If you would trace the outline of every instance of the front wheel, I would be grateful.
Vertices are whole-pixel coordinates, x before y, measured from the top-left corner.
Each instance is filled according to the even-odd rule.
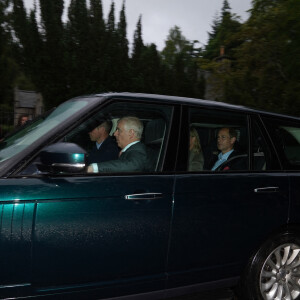
[[[271,239],[264,244],[250,262],[250,263],[243,278],[241,293],[242,295],[241,299],[258,300],[289,300],[300,299],[300,232],[296,231],[288,231]]]

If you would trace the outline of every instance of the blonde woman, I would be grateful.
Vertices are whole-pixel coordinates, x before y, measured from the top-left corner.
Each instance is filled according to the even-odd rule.
[[[188,171],[202,171],[203,169],[204,160],[199,137],[197,130],[193,127],[191,127],[190,130],[190,136],[189,155],[189,162]]]

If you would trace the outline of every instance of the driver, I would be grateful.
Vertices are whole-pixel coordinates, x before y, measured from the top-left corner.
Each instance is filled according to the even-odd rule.
[[[118,122],[116,130],[114,134],[118,145],[121,149],[118,160],[113,160],[101,163],[94,163],[88,166],[87,173],[110,172],[137,172],[146,171],[148,167],[148,163],[145,145],[140,141],[142,136],[143,128],[143,123],[139,119],[135,117],[128,116],[120,119]]]
[[[109,134],[112,128],[112,121],[107,119],[99,121],[96,127],[95,127],[89,132],[89,136],[91,141],[95,142],[94,146],[88,155],[87,160],[88,165],[94,163],[100,163],[106,161],[117,159],[119,153],[119,149],[115,141]]]

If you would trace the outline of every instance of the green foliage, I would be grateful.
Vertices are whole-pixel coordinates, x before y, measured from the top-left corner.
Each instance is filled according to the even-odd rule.
[[[134,33],[133,49],[132,56],[132,60],[133,66],[137,68],[141,58],[142,53],[144,49],[144,45],[142,35],[142,16],[140,16],[138,21],[137,24],[136,29]]]
[[[238,17],[231,13],[229,1],[224,0],[220,12],[212,21],[212,26],[207,45],[202,49],[196,46],[198,42],[187,40],[177,26],[171,28],[163,50],[159,52],[154,44],[145,45],[143,41],[142,24],[142,16],[138,19],[130,55],[127,34],[127,25],[124,1],[117,21],[115,17],[115,4],[112,2],[106,22],[103,17],[102,0],[71,0],[68,10],[67,20],[63,23],[64,0],[39,0],[39,11],[35,6],[29,13],[25,10],[23,0],[0,1],[0,102],[12,107],[13,89],[15,85],[25,88],[33,88],[42,93],[47,109],[52,107],[71,97],[81,94],[111,91],[124,91],[156,93],[204,98],[208,91],[213,91],[213,99],[299,115],[300,113],[300,0],[253,0],[250,18],[242,25]],[[225,53],[220,56],[220,49],[225,49]],[[12,9],[8,10],[9,1],[12,5]]]
[[[209,34],[209,38],[208,43],[205,48],[204,54],[204,58],[210,59],[214,59],[220,55],[220,48],[224,47],[227,56],[232,56],[233,54],[232,48],[233,49],[239,45],[239,40],[232,37],[239,33],[242,24],[238,21],[238,17],[231,13],[231,9],[227,0],[224,0],[223,5],[221,12],[221,17],[216,16],[213,21],[212,30]]]
[[[128,51],[129,51],[127,35],[127,24],[125,10],[125,1],[124,1],[120,12],[119,21],[117,27],[117,39],[118,51],[116,56],[117,60],[114,64],[118,67],[116,71],[118,75],[118,90],[122,91],[126,91],[130,87],[130,83],[131,71],[129,58]]]
[[[90,0],[89,19],[88,48],[88,52],[86,53],[88,62],[88,69],[89,86],[87,86],[87,91],[91,93],[98,92],[104,90],[104,71],[105,39],[106,38],[105,23],[103,17],[102,0]]]
[[[244,41],[235,51],[235,56],[236,62],[232,71],[227,80],[227,91],[225,97],[226,102],[233,99],[237,102],[269,110],[297,115],[300,116],[300,95],[299,91],[300,73],[300,2],[296,0],[282,1],[257,0],[253,2],[253,7],[250,18],[243,26],[239,38]]]
[[[89,39],[89,32],[90,28],[88,12],[86,0],[72,0],[68,10],[68,18],[66,34],[66,70],[67,68],[66,76],[71,97],[79,94],[80,93],[88,93],[87,87],[90,87],[89,76],[89,67],[88,67],[91,42]],[[83,81],[87,83],[83,87],[82,85]]]
[[[195,45],[198,41],[191,42],[186,39],[178,26],[175,26],[169,30],[169,34],[166,41],[166,45],[162,52],[163,63],[168,70],[167,78],[165,82],[171,81],[167,86],[172,86],[174,87],[168,92],[173,95],[204,98],[203,78],[199,76],[199,70],[197,66],[197,60],[201,53],[201,49],[197,49]]]
[[[169,67],[173,67],[175,64],[177,54],[178,55],[183,54],[188,52],[191,46],[190,42],[183,36],[181,31],[179,27],[175,26],[176,27],[171,28],[169,32],[169,34],[166,41],[166,45],[162,52],[162,55],[164,59],[164,61]]]
[[[8,18],[7,5],[4,1],[0,1],[0,105],[2,106],[13,107],[13,88],[18,72],[18,67],[13,57],[12,49],[10,41],[11,41],[11,37],[10,33],[7,28],[8,26]]]
[[[45,0],[40,0],[41,18],[41,24],[43,28],[41,35],[41,39],[43,42],[41,56],[41,64],[39,68],[39,73],[41,76],[41,85],[40,90],[44,98],[46,109],[57,105],[65,99],[63,96],[67,94],[66,75],[66,71],[65,53],[66,49],[65,44],[65,36],[64,27],[62,21],[62,17],[64,5],[64,1],[62,0],[51,1]]]

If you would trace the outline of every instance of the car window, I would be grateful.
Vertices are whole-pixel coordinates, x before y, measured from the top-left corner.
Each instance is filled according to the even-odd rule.
[[[129,172],[156,172],[161,171],[164,153],[166,146],[172,111],[171,106],[141,103],[118,102],[110,105],[104,108],[65,136],[64,142],[70,142],[78,144],[88,152],[88,165],[98,164],[98,172],[93,173],[105,173],[110,172],[114,173]],[[96,137],[93,137],[93,130],[103,123],[104,121],[110,123],[109,130],[109,138],[112,144],[118,145],[118,157],[106,155],[106,159],[98,157],[103,155],[101,148],[107,146],[105,141],[96,151]],[[138,145],[133,145],[127,148],[132,140],[126,140],[127,136],[123,136],[123,130],[129,132],[129,122],[133,122],[133,131],[135,131],[136,122],[140,122],[142,127],[138,141]],[[145,149],[146,161],[139,166],[138,163],[140,156]],[[144,146],[136,153],[133,152],[132,148],[138,148],[138,146]],[[128,157],[131,151],[136,158]],[[126,129],[119,125],[123,123],[126,124]],[[127,165],[125,162],[124,156],[127,160]],[[113,149],[111,152],[117,150]],[[120,157],[121,153],[123,157]]]
[[[287,121],[280,120],[274,121],[267,118],[265,121],[272,136],[275,145],[281,156],[284,168],[294,170],[292,169],[300,170],[300,124],[295,123],[287,120]]]
[[[206,171],[224,171],[247,170],[249,158],[248,153],[248,137],[247,120],[246,116],[237,114],[205,109],[194,108],[190,108],[189,115],[189,142],[187,146],[189,153],[188,158],[187,171],[193,172]]]
[[[278,161],[276,157],[274,155],[266,141],[265,137],[262,133],[261,128],[257,122],[258,121],[253,121],[252,126],[252,141],[251,145],[252,155],[252,170],[257,171],[264,171],[268,170],[277,169],[279,168],[277,163]]]
[[[95,112],[73,128],[71,127],[69,132],[53,144],[48,146],[41,151],[31,163],[21,170],[20,175],[36,175],[48,173],[57,174],[77,173],[81,175],[84,173],[93,173],[98,175],[110,173],[124,173],[139,172],[146,173],[159,172],[163,169],[163,164],[167,143],[173,108],[172,106],[152,104],[141,102],[137,103],[120,101],[112,103]],[[82,153],[85,153],[85,160],[81,161]],[[73,124],[78,124],[75,119]],[[46,148],[49,153],[44,153]],[[66,153],[63,151],[72,151]]]
[[[0,162],[4,161],[10,158],[19,153],[28,147],[44,135],[50,131],[54,128],[57,127],[69,117],[79,111],[83,108],[88,105],[88,101],[84,100],[69,101],[62,104],[56,109],[51,112],[50,114],[46,114],[29,123],[29,124],[20,130],[16,131],[0,142]]]

